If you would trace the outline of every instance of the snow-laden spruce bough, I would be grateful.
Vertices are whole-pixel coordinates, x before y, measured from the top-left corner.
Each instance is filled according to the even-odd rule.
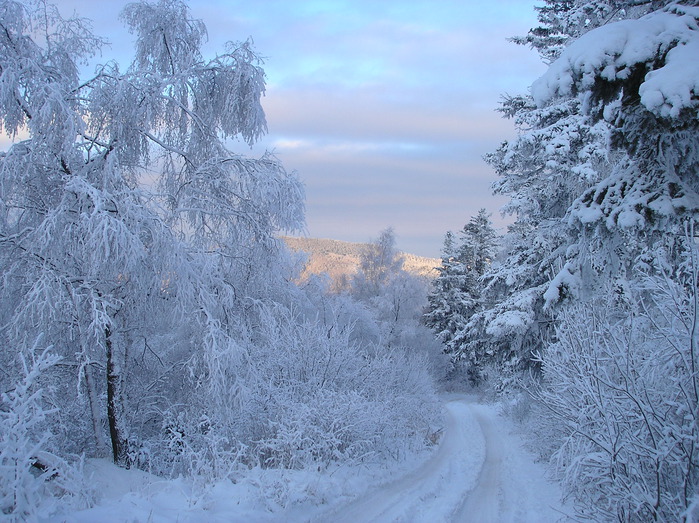
[[[165,477],[185,476],[202,484],[243,474],[252,467],[323,468],[330,464],[395,456],[428,445],[439,412],[424,357],[387,346],[372,309],[348,296],[330,296],[319,282],[295,286],[300,264],[282,250],[274,235],[301,230],[304,223],[304,188],[271,154],[254,160],[229,152],[225,140],[240,138],[252,144],[267,128],[260,100],[265,76],[250,42],[229,43],[225,52],[209,60],[199,53],[207,31],[180,0],[129,4],[121,16],[136,38],[135,58],[127,68],[109,60],[84,78],[80,67],[104,45],[81,18],[64,19],[52,5],[1,0],[0,5],[0,126],[14,141],[0,157],[0,263],[2,267],[0,382],[1,391],[0,508],[11,520],[24,520],[91,503],[90,488],[76,477],[83,457],[108,456],[123,467],[138,467]]]

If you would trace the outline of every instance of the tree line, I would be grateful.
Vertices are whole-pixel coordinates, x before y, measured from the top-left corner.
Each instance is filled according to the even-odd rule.
[[[432,290],[427,320],[454,359],[465,365],[474,383],[487,374],[499,390],[525,389],[537,400],[547,437],[554,440],[551,458],[582,519],[632,521],[692,521],[699,517],[699,428],[699,356],[697,352],[697,213],[699,201],[699,69],[699,5],[696,1],[618,0],[547,0],[537,9],[540,25],[515,41],[536,49],[549,70],[523,95],[505,97],[499,111],[514,121],[518,134],[485,158],[499,176],[493,190],[510,198],[504,210],[515,217],[496,250],[491,243],[494,233],[483,210],[469,221],[459,242],[447,234],[440,274]]]

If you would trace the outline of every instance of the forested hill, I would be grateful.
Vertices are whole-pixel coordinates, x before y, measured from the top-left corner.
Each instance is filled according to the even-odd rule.
[[[356,272],[362,251],[368,244],[358,243],[327,239],[284,237],[282,238],[292,250],[305,252],[309,254],[309,260],[304,274],[315,274],[326,273],[336,282]],[[439,259],[423,257],[405,253],[401,253],[404,258],[404,269],[411,273],[428,277],[437,277],[436,269],[441,263]]]

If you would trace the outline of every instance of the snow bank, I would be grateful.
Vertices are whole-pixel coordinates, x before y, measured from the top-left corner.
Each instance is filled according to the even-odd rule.
[[[521,440],[511,433],[512,428],[507,420],[498,415],[498,407],[474,403],[474,398],[458,394],[443,397],[447,414],[445,430],[439,446],[434,451],[410,454],[403,461],[340,465],[320,471],[312,469],[297,470],[259,469],[248,470],[235,481],[220,481],[213,484],[198,485],[187,479],[166,480],[139,470],[124,470],[105,460],[91,460],[85,467],[99,496],[94,507],[83,511],[60,514],[46,522],[85,523],[109,523],[141,521],[191,523],[244,521],[263,523],[277,521],[405,521],[444,522],[463,519],[485,521],[481,516],[494,511],[497,521],[537,522],[557,520],[561,509],[559,488],[546,480],[543,466],[534,462],[534,457],[523,449]]]
[[[135,522],[164,523],[228,523],[234,521],[261,523],[280,521],[298,522],[309,521],[336,504],[345,504],[362,495],[372,486],[380,485],[419,467],[432,453],[424,451],[413,454],[398,462],[381,461],[350,465],[336,465],[320,471],[313,469],[296,470],[255,468],[242,473],[236,481],[224,480],[209,484],[199,484],[194,480],[182,478],[169,480],[135,469],[128,470],[115,466],[108,460],[88,460],[85,473],[97,494],[93,508],[79,511],[57,512],[52,518],[42,520],[46,523],[115,523]]]

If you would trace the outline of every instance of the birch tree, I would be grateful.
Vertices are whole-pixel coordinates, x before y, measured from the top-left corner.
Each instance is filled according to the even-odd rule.
[[[79,78],[80,65],[103,44],[79,18],[63,19],[54,7],[43,3],[27,6],[7,0],[0,3],[0,69],[0,126],[15,142],[1,158],[0,211],[0,255],[6,284],[3,288],[4,339],[23,344],[37,325],[44,329],[47,340],[73,370],[78,392],[87,391],[96,445],[101,441],[102,420],[106,418],[114,462],[129,465],[129,439],[138,437],[127,418],[126,389],[135,376],[134,353],[138,345],[146,388],[161,382],[164,369],[174,369],[163,350],[203,350],[216,335],[225,335],[225,317],[216,293],[236,294],[236,287],[246,285],[241,275],[263,251],[274,252],[273,234],[280,229],[294,230],[303,223],[303,188],[294,174],[288,174],[272,156],[252,160],[229,152],[225,140],[239,138],[251,144],[267,130],[260,99],[264,91],[264,73],[249,42],[229,43],[225,52],[206,60],[199,51],[207,33],[202,22],[192,19],[184,3],[174,0],[128,5],[122,17],[136,37],[135,59],[124,72],[113,61],[101,66],[86,81]],[[155,351],[152,344],[162,310],[171,326],[185,316],[192,330],[201,332],[200,341]]]

